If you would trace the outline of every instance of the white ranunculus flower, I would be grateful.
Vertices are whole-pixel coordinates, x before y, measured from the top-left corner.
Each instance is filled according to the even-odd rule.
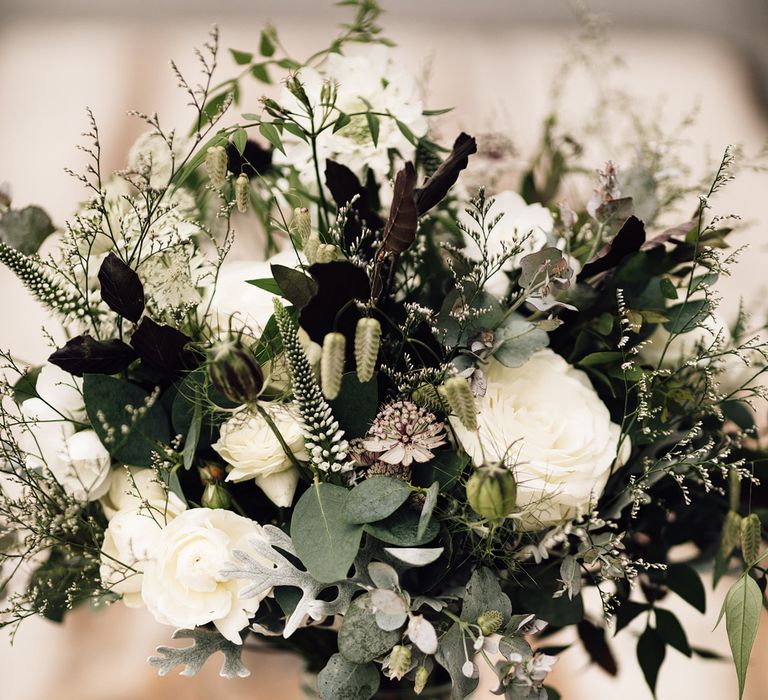
[[[539,203],[527,204],[521,195],[512,191],[503,191],[493,196],[494,201],[488,212],[486,219],[489,223],[502,214],[500,219],[493,229],[486,244],[489,255],[501,255],[503,242],[508,250],[522,242],[521,251],[506,262],[503,269],[492,275],[485,287],[486,291],[501,297],[508,292],[509,280],[505,272],[515,268],[522,257],[540,250],[546,246],[556,244],[561,247],[562,242],[553,240],[554,219],[550,211]],[[473,240],[466,239],[466,253],[471,259],[479,259],[481,254]],[[472,230],[477,230],[477,224],[463,211],[459,220]]]
[[[105,532],[101,556],[100,575],[103,586],[115,593],[122,595],[123,600],[128,607],[141,607],[142,601],[141,594],[144,568],[151,557],[158,542],[163,528],[177,516],[186,509],[184,503],[173,493],[166,493],[164,491],[159,497],[147,498],[142,502],[135,493],[131,496],[135,501],[134,507],[123,508],[114,513]],[[153,473],[151,469],[145,469],[136,471]]]
[[[178,499],[176,495],[168,491],[165,485],[160,481],[156,472],[150,468],[142,468],[123,466],[118,466],[113,470],[113,474],[108,492],[103,495],[100,500],[106,516],[109,521],[117,512],[125,510],[133,510],[141,507],[142,503],[147,502],[155,504]]]
[[[150,186],[155,189],[161,189],[167,186],[173,173],[174,161],[174,155],[163,137],[154,131],[148,131],[139,136],[130,149],[128,155],[128,165],[131,170],[138,172],[148,171],[150,175]]]
[[[36,381],[36,391],[39,397],[62,415],[62,416],[78,422],[84,422],[86,418],[85,407],[82,392],[82,378],[76,377],[55,365],[48,363],[41,368]]]
[[[574,368],[549,348],[537,352],[520,368],[508,368],[492,359],[486,368],[487,394],[477,399],[479,431],[470,433],[454,416],[450,419],[459,441],[477,466],[489,462],[502,461],[513,469],[517,483],[517,505],[521,512],[519,521],[525,530],[540,529],[574,517],[587,511],[596,503],[606,484],[619,449],[620,427],[611,421],[609,412],[598,396],[584,372]],[[622,464],[629,456],[629,440],[624,438],[618,459]]]
[[[234,415],[221,426],[219,440],[212,446],[231,467],[226,481],[236,482],[253,479],[272,502],[281,507],[287,507],[291,505],[298,481],[299,473],[290,457],[285,452],[277,436],[262,415],[249,409],[244,409]],[[296,460],[308,460],[305,448],[303,429],[295,410],[289,406],[263,403],[262,408],[267,412]]]
[[[76,433],[67,438],[59,455],[59,459],[48,465],[49,470],[66,491],[79,501],[90,501],[97,500],[109,490],[111,473],[111,457],[94,430],[88,429]]]
[[[424,116],[421,90],[415,77],[402,65],[397,62],[386,46],[369,46],[359,55],[330,54],[320,71],[308,67],[301,70],[299,78],[316,113],[321,113],[320,100],[324,81],[330,81],[337,86],[336,108],[347,114],[356,114],[367,110],[366,102],[372,111],[390,114],[406,126],[418,138],[427,132],[427,122]],[[318,156],[322,163],[327,159],[332,159],[350,168],[360,176],[366,167],[371,168],[381,183],[389,177],[391,168],[389,150],[396,150],[406,156],[414,151],[414,147],[402,133],[394,119],[381,116],[377,146],[373,143],[365,116],[359,113],[345,126],[334,133],[332,129],[325,130],[317,140]],[[286,155],[275,152],[275,160],[293,165],[308,184],[315,184],[311,166],[312,150],[308,144],[285,133],[283,137]],[[305,107],[286,88],[281,95],[279,103],[295,114],[294,118],[308,130],[312,128]]]
[[[182,512],[162,530],[151,557],[145,566],[142,587],[142,597],[147,608],[159,622],[177,627],[190,628],[212,622],[224,637],[237,644],[241,643],[240,633],[257,610],[262,599],[270,594],[271,590],[255,597],[241,598],[239,593],[250,585],[247,581],[223,578],[222,572],[233,558],[233,551],[242,551],[269,565],[251,546],[252,539],[264,537],[261,526],[255,522],[227,510],[196,508]]]

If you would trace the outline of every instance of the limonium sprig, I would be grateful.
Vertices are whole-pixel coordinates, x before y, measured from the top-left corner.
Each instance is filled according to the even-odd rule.
[[[317,472],[346,472],[352,470],[352,464],[347,455],[349,445],[339,424],[335,419],[331,408],[324,397],[299,339],[296,326],[285,307],[275,298],[274,303],[274,313],[291,376],[293,393],[303,424],[307,452],[310,456],[311,467]]]

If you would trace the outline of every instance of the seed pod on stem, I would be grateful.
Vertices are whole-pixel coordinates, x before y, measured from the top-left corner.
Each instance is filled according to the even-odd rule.
[[[323,394],[327,399],[332,400],[338,396],[341,386],[341,382],[343,373],[346,348],[346,340],[342,333],[332,332],[325,335],[322,349],[321,362],[321,385]]]

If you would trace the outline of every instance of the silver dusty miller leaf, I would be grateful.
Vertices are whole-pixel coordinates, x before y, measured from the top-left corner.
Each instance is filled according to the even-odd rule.
[[[241,592],[241,598],[257,596],[274,587],[281,586],[295,587],[302,591],[302,596],[295,609],[286,621],[283,637],[288,638],[300,627],[306,616],[317,621],[336,614],[343,614],[349,606],[355,591],[359,590],[359,584],[366,584],[370,582],[365,572],[371,556],[363,549],[355,562],[356,576],[348,580],[331,583],[319,583],[307,572],[299,569],[283,555],[281,551],[298,558],[290,537],[278,528],[265,524],[263,530],[266,540],[255,539],[250,542],[255,554],[274,565],[266,564],[242,551],[234,551],[235,563],[220,573],[227,578],[251,580],[252,584]],[[319,593],[330,588],[337,588],[337,596],[331,601],[319,600]]]
[[[193,639],[193,645],[182,648],[163,646],[157,647],[156,652],[160,655],[149,657],[148,662],[159,669],[159,675],[163,677],[179,665],[185,666],[180,675],[187,676],[194,676],[202,667],[209,657],[218,652],[222,652],[224,656],[224,661],[219,673],[221,677],[232,679],[237,677],[244,678],[250,676],[250,671],[241,663],[241,656],[242,646],[229,641],[216,631],[203,628],[181,629],[174,631],[172,639]]]

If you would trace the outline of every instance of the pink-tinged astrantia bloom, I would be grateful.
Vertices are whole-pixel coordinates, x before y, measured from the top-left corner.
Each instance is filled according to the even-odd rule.
[[[404,400],[393,402],[383,407],[375,419],[363,444],[365,449],[378,454],[378,460],[390,464],[400,464],[408,467],[413,461],[423,463],[433,458],[433,450],[446,443],[444,424],[438,421],[434,414],[410,401]]]

